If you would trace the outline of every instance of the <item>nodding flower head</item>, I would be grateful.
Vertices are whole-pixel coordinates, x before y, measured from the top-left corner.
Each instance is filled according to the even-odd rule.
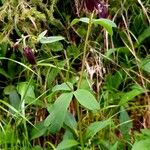
[[[97,14],[98,14],[99,18],[106,18],[108,15],[108,8],[106,4],[103,0],[85,0],[85,6],[87,9],[88,10],[92,12],[92,11],[96,10]]]
[[[25,57],[26,57],[30,64],[35,65],[36,63],[35,57],[33,52],[31,48],[27,46],[25,48],[24,46],[23,52]]]

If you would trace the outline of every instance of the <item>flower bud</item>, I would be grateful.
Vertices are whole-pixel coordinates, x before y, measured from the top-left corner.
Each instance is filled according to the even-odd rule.
[[[36,63],[35,57],[33,52],[31,48],[26,46],[25,48],[24,46],[23,52],[25,57],[26,57],[30,64],[35,65]]]
[[[98,14],[99,18],[106,18],[108,15],[108,10],[107,6],[104,1],[100,0],[85,0],[85,5],[87,9],[88,10],[92,12],[92,11],[96,10],[96,11]]]

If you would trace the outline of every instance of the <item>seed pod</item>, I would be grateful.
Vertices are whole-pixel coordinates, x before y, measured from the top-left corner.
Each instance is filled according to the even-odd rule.
[[[27,46],[25,48],[24,46],[23,52],[25,57],[26,57],[30,64],[35,65],[36,63],[35,57],[33,52],[31,48]]]

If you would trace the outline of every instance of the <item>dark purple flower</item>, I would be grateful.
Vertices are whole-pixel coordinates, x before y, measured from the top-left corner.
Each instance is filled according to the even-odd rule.
[[[24,46],[23,52],[25,57],[26,57],[30,64],[35,65],[36,63],[35,57],[33,52],[31,48],[26,46],[25,48]]]
[[[96,11],[98,14],[99,18],[106,18],[108,15],[108,8],[106,4],[103,0],[85,0],[85,6],[88,10],[92,12],[92,11],[96,10]]]
[[[85,0],[85,4],[88,10],[92,12],[95,8],[95,4],[97,3],[96,0]]]

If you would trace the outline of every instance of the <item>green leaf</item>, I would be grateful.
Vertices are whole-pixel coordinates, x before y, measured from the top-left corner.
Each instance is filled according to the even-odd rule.
[[[100,19],[92,19],[92,22],[96,25],[97,24],[103,26],[112,37],[113,32],[112,27],[117,27],[115,23],[112,21],[108,19],[104,19],[102,18]],[[84,18],[76,19],[75,19],[71,22],[71,26],[72,26],[80,21],[85,23],[89,23],[90,19],[86,17],[82,17]]]
[[[62,40],[66,39],[65,38],[61,36],[52,36],[48,37],[42,37],[40,40],[41,43],[44,44],[56,42]]]
[[[140,130],[142,135],[146,135],[146,136],[150,137],[150,129],[142,129]]]
[[[35,100],[36,96],[35,98],[34,87],[31,83],[29,86],[29,83],[25,82],[20,82],[17,86],[17,90],[18,92],[21,96],[21,100],[23,100],[24,99],[26,103],[30,103]]]
[[[79,19],[74,19],[73,21],[72,19],[71,26],[72,26],[79,22]]]
[[[138,37],[138,42],[141,44],[146,38],[150,37],[150,27],[148,27],[148,28],[144,30],[142,34]]]
[[[10,102],[11,106],[12,106],[17,110],[19,111],[20,110],[20,106],[21,102],[20,98],[16,90],[14,90],[10,92],[9,97]],[[9,109],[11,113],[16,113],[11,109],[9,107]]]
[[[49,43],[48,46],[51,50],[52,48],[52,51],[56,52],[64,50],[63,49],[63,44],[60,42],[55,42],[53,43]]]
[[[43,121],[35,125],[31,131],[31,138],[30,139],[32,140],[42,136],[46,133],[47,128],[44,126],[44,122]]]
[[[5,95],[9,95],[10,93],[16,89],[14,85],[9,85],[4,88],[4,93]]]
[[[50,71],[47,75],[47,83],[49,88],[52,88],[53,86],[52,82],[53,82],[61,70],[60,68],[64,68],[64,67],[66,63],[65,61],[60,61],[62,62],[57,63],[57,67],[55,68],[52,67],[50,70]]]
[[[31,150],[43,150],[43,148],[38,145],[37,145],[33,147],[32,146]]]
[[[58,150],[65,150],[72,147],[79,145],[79,143],[75,140],[63,140],[62,142],[58,144],[57,149]]]
[[[114,75],[110,74],[106,77],[106,81],[105,81],[107,88],[111,90],[111,91],[115,89],[118,89],[120,85],[123,80],[124,73],[123,75],[124,72],[121,70],[119,71],[117,71]]]
[[[100,18],[102,19],[93,19],[93,22],[96,24],[100,24],[101,25],[102,24],[103,26],[103,23],[108,25],[112,27],[117,27],[115,23],[112,21],[108,19]]]
[[[18,137],[16,134],[15,130],[13,129],[15,128],[11,128],[13,127],[9,125],[11,124],[4,124],[6,125],[4,130],[6,131],[4,133],[1,129],[0,132],[0,143],[1,147],[4,145],[9,144],[7,145],[11,145],[12,143],[12,145],[16,144],[16,140]]]
[[[150,139],[145,139],[147,140],[142,140],[138,142],[135,142],[132,148],[132,150],[149,150],[150,148]]]
[[[52,90],[54,92],[62,90],[61,91],[63,90],[64,91],[69,91],[73,90],[73,84],[69,82],[65,82],[67,83],[63,83],[59,85],[54,86]]]
[[[38,36],[37,41],[40,41],[41,39],[42,38],[46,35],[47,31],[46,29],[45,31],[44,31]]]
[[[71,26],[72,26],[81,21],[81,22],[88,23],[89,23],[89,18],[85,17],[83,17],[79,19],[75,19],[71,22]]]
[[[122,53],[128,55],[130,51],[129,50],[127,47],[120,47],[118,48],[113,48],[108,50],[105,54],[106,58],[109,60],[112,56],[112,54],[116,53],[114,52]]]
[[[78,137],[77,124],[76,120],[75,119],[75,118],[71,113],[67,112],[64,122],[64,127],[66,132],[65,133],[66,135],[63,136],[67,136],[67,134],[68,132],[68,134],[73,136],[73,135],[77,137]],[[63,138],[64,140],[64,137]]]
[[[10,75],[2,68],[0,68],[0,74],[4,76],[9,79],[12,79]]]
[[[140,66],[141,69],[149,73],[150,73],[150,58],[145,58],[147,59],[142,60]]]
[[[62,126],[65,118],[66,117],[67,109],[68,108],[73,96],[73,94],[71,93],[64,93],[60,95],[57,99],[53,105],[53,107],[49,116],[45,119],[44,124],[47,127],[49,127],[49,131],[52,133],[56,133]]]
[[[75,135],[74,135],[72,131],[65,127],[64,130],[65,128],[65,133],[63,135],[63,140],[74,140],[74,138],[79,137],[77,135],[79,134]],[[70,150],[69,148],[68,150]]]
[[[85,140],[88,140],[93,138],[95,134],[96,134],[103,129],[109,125],[111,125],[112,122],[111,119],[107,119],[109,120],[95,122],[89,125],[89,127],[87,129],[84,138],[85,136]]]
[[[145,92],[145,90],[144,89],[140,89],[139,87],[139,89],[137,88],[135,89],[134,89],[129,92],[127,92],[123,94],[119,103],[119,105],[123,105],[127,103],[128,101],[133,100],[133,98]]]
[[[90,110],[98,110],[100,108],[99,105],[99,104],[95,98],[89,91],[83,89],[79,89],[74,92],[73,93],[79,103],[86,108]]]
[[[90,80],[89,82],[88,78],[86,74],[84,75],[83,73],[83,76],[80,86],[81,89],[89,90],[90,92],[91,87],[89,86],[93,83],[90,83]]]
[[[108,59],[112,57],[110,56],[117,51],[117,48],[111,48],[113,49],[108,49],[110,50],[106,51],[105,55],[107,59],[108,57]]]
[[[75,119],[71,113],[67,112],[64,122],[64,124],[72,129],[75,129],[73,130],[77,129],[77,123]]]
[[[86,17],[83,17],[78,20],[85,23],[89,23],[90,19]],[[93,20],[92,21],[93,23]]]
[[[77,46],[72,44],[73,45],[70,45],[68,46],[66,52],[67,50],[67,54],[69,58],[73,58],[71,57],[76,58],[80,55],[80,50]]]
[[[109,149],[112,150],[117,150],[118,145],[118,141]]]
[[[117,27],[115,23],[112,21],[108,19],[104,19],[103,18],[99,19],[93,19],[94,24],[97,24],[103,26],[112,37],[113,33],[112,27]]]
[[[129,141],[130,139],[130,135],[129,134],[130,130],[132,127],[132,121],[129,116],[127,112],[122,105],[120,111],[120,116],[119,120],[121,125],[120,128],[120,130],[125,140]]]

